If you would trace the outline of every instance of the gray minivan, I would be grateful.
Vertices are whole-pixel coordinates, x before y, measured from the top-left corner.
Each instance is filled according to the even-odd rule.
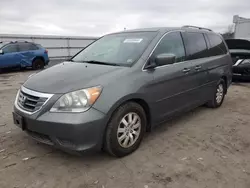
[[[222,37],[208,29],[190,26],[186,26],[178,28],[157,28],[130,30],[106,35],[91,44],[67,61],[42,71],[30,77],[21,87],[17,94],[14,106],[13,118],[15,123],[37,141],[60,148],[66,151],[84,152],[88,150],[99,150],[103,149],[114,156],[120,157],[130,154],[139,147],[145,132],[164,122],[174,116],[205,104],[209,107],[216,108],[221,105],[232,78],[232,60]]]

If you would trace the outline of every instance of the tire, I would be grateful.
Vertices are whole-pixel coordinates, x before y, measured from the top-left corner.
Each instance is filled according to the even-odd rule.
[[[147,123],[147,119],[144,110],[138,103],[132,102],[128,102],[117,109],[114,113],[109,122],[107,127],[105,136],[104,147],[105,151],[112,155],[116,157],[122,157],[130,154],[136,150],[139,146],[143,138],[146,128]],[[126,122],[128,123],[127,128],[125,127]],[[129,120],[130,116],[132,118]],[[117,131],[119,127],[119,132]],[[130,138],[132,134],[132,139]],[[117,139],[120,138],[120,141]]]
[[[217,108],[221,106],[224,100],[226,92],[226,84],[224,80],[222,79],[220,79],[216,86],[215,90],[214,91],[213,97],[209,102],[208,100],[207,106],[211,108]]]
[[[22,71],[26,70],[26,67],[20,67],[21,72]]]
[[[45,65],[44,61],[41,59],[35,59],[32,64],[32,67],[34,70],[43,69]]]

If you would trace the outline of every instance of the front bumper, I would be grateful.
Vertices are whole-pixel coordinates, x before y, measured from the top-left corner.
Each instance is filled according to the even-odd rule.
[[[68,151],[79,151],[96,150],[100,150],[102,146],[103,134],[105,130],[106,120],[106,116],[101,112],[93,108],[83,113],[53,113],[48,111],[44,113],[42,108],[38,113],[32,114],[28,114],[22,111],[16,107],[16,103],[14,107],[14,112],[22,117],[23,121],[23,130],[36,140],[43,143],[54,146],[60,149]]]
[[[233,66],[233,78],[234,82],[236,80],[244,80],[249,81],[250,79],[250,66],[246,65],[247,66],[242,66],[238,65],[240,66]]]
[[[233,81],[250,81],[250,75],[238,74],[233,74]]]

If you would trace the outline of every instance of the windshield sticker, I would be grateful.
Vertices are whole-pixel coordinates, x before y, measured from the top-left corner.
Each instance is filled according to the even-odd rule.
[[[129,59],[128,58],[127,63],[133,63],[133,59]]]
[[[133,38],[131,39],[126,39],[125,38],[124,43],[139,43],[144,39],[138,38]]]

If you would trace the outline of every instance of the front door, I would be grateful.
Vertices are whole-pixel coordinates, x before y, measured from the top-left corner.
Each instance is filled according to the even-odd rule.
[[[155,57],[160,54],[172,54],[176,56],[175,63],[166,65],[162,65],[154,69],[152,73],[154,78],[154,82],[151,86],[151,90],[150,94],[152,98],[153,102],[152,109],[152,113],[153,121],[158,122],[164,121],[167,117],[184,110],[189,108],[194,104],[193,97],[196,94],[195,91],[196,84],[195,83],[196,78],[195,76],[192,62],[186,61],[184,60],[186,59],[185,50],[181,34],[180,32],[172,32],[165,35],[159,43],[149,60],[151,62],[153,62]]]

